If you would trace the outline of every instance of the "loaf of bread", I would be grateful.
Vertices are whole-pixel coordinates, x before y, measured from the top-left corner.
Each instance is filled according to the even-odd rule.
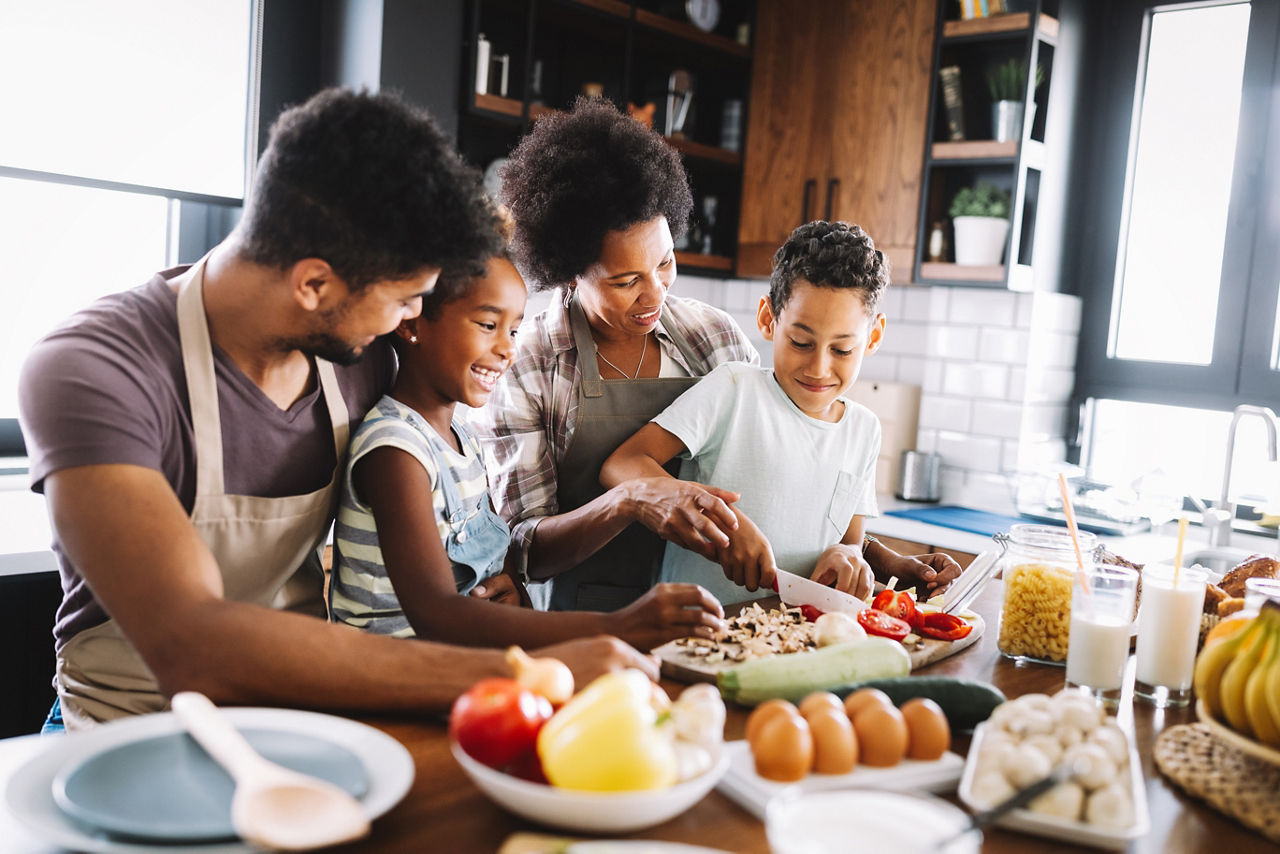
[[[1274,579],[1280,577],[1280,561],[1273,557],[1259,554],[1254,554],[1226,574],[1219,585],[1228,597],[1239,598],[1244,597],[1246,580],[1250,578],[1267,578]]]

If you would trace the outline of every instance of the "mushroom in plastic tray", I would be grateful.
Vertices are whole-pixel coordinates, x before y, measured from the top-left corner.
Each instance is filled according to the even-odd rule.
[[[1040,796],[1027,809],[1015,810],[996,823],[1017,830],[1100,848],[1123,848],[1149,831],[1149,818],[1140,761],[1129,735],[1107,716],[1098,702],[1084,694],[1066,691],[1051,697],[1041,694],[1028,694],[1000,705],[975,732],[958,793],[961,800],[974,811],[986,809],[1048,774],[1058,763],[1071,765],[1073,777]]]

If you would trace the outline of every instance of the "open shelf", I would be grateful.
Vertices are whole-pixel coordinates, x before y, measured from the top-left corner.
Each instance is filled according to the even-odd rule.
[[[931,147],[931,155],[934,160],[991,160],[1004,158],[1012,161],[1018,155],[1018,140],[999,142],[992,140],[964,140],[958,141],[934,142]]]
[[[943,27],[943,39],[949,39],[976,36],[986,36],[1002,33],[1014,33],[1026,30],[1030,27],[1031,17],[1029,12],[1004,14],[983,18],[946,21]],[[1059,29],[1058,20],[1046,14],[1040,14],[1038,21],[1038,30],[1050,40],[1056,39]]]
[[[713,255],[699,253],[678,251],[673,254],[678,266],[708,269],[728,272],[733,270],[733,259],[727,256]]]
[[[949,263],[923,262],[920,267],[920,277],[923,281],[943,283],[1005,284],[1006,265],[980,266]],[[1015,264],[1009,272],[1008,286],[1011,290],[1024,291],[1031,289],[1032,269],[1029,265]]]
[[[591,8],[621,18],[629,18],[631,13],[630,4],[621,0],[559,0],[563,3]]]
[[[706,32],[688,23],[680,21],[643,9],[635,9],[635,21],[643,26],[703,45],[728,54],[746,59],[751,56],[751,48],[718,34]]]
[[[673,148],[685,155],[691,157],[714,161],[735,166],[742,166],[742,153],[718,147],[696,142],[682,137],[669,137],[663,136],[664,140]]]
[[[477,93],[473,96],[475,108],[518,118],[522,117],[523,105],[520,100],[489,94]]]

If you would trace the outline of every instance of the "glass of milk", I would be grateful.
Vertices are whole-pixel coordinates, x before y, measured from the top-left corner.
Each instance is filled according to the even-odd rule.
[[[1135,601],[1139,575],[1136,570],[1119,566],[1086,564],[1085,568],[1074,575],[1071,606],[1068,650],[1066,669],[1066,687],[1082,689],[1109,706],[1118,705],[1122,691],[1125,667],[1129,653]],[[1083,583],[1086,578],[1088,582],[1088,590]]]
[[[1201,566],[1185,567],[1178,572],[1168,564],[1148,564],[1143,570],[1136,656],[1135,695],[1159,706],[1184,706],[1189,703],[1207,576]]]

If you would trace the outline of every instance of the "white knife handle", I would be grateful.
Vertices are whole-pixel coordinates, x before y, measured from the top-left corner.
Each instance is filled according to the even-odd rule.
[[[186,691],[174,695],[171,702],[173,712],[191,736],[238,782],[252,769],[267,762],[234,727],[223,713],[202,693]]]

